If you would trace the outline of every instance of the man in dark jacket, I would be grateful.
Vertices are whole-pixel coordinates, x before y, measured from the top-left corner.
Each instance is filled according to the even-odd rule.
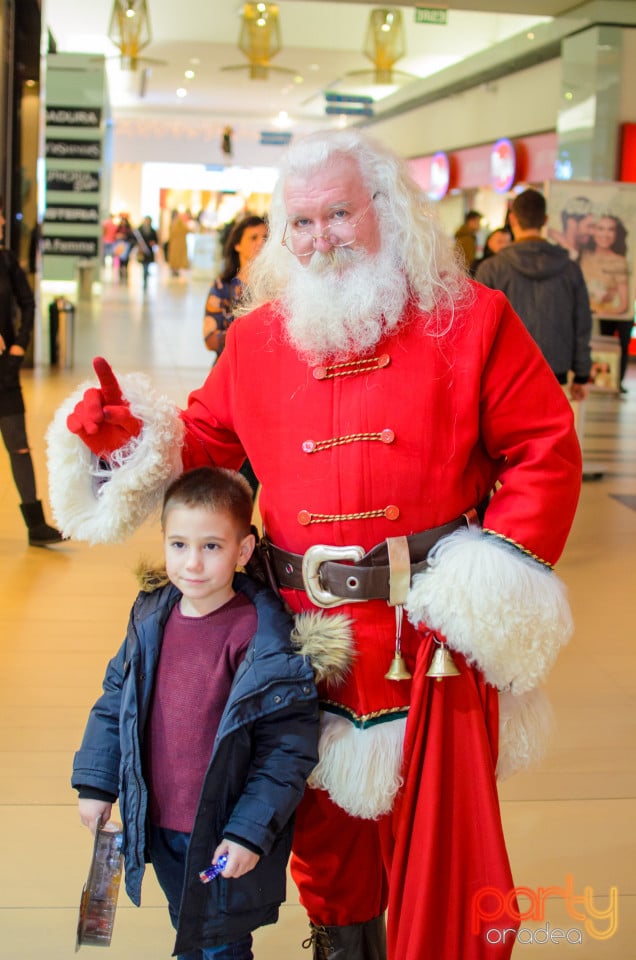
[[[534,338],[560,383],[566,385],[570,371],[574,374],[570,389],[571,400],[585,400],[591,367],[590,341],[592,320],[586,286],[579,266],[571,260],[566,250],[545,240],[541,233],[547,219],[545,198],[538,190],[528,189],[517,196],[512,205],[509,219],[515,243],[482,263],[477,270],[476,279],[487,286],[504,292]]]

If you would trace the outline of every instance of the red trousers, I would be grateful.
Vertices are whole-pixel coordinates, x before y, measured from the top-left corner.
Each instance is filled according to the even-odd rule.
[[[425,676],[432,653],[432,640],[422,643],[414,676],[405,740],[404,781],[391,813],[374,821],[352,818],[332,802],[324,791],[308,789],[298,811],[291,870],[310,919],[317,925],[346,925],[372,919],[387,910],[388,960],[506,960],[512,951],[518,920],[497,909],[514,887],[504,842],[495,778],[498,717],[497,692],[457,654],[452,655],[462,676],[434,680]],[[480,908],[489,915],[483,920]]]

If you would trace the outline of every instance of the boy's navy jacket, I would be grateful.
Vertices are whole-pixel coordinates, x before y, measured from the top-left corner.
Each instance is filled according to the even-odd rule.
[[[313,671],[309,659],[294,652],[290,640],[293,622],[272,592],[239,573],[233,584],[253,602],[258,615],[257,630],[236,675],[219,727],[202,790],[189,847],[183,898],[174,953],[238,940],[257,927],[277,920],[280,903],[285,899],[286,867],[291,847],[294,812],[303,794],[306,779],[317,762],[319,711]],[[142,744],[165,623],[181,593],[172,584],[138,595],[131,612],[126,639],[106,670],[102,695],[90,713],[82,744],[74,759],[72,786],[89,787],[118,797],[123,824],[126,890],[132,901],[139,906],[145,862],[144,849],[148,797],[142,771]],[[255,869],[235,880],[218,877],[207,885],[200,882],[198,872],[210,865],[214,849],[227,833],[264,852]]]

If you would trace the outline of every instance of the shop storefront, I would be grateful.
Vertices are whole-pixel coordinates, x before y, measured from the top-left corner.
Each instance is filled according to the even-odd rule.
[[[446,153],[439,152],[435,154],[411,159],[409,165],[413,177],[430,199],[436,203],[438,215],[445,230],[451,237],[462,222],[468,209],[477,209],[483,214],[482,231],[483,236],[505,223],[509,198],[519,186],[531,185],[541,189],[554,177],[557,158],[557,136],[554,131],[510,140],[505,137],[495,142]]]

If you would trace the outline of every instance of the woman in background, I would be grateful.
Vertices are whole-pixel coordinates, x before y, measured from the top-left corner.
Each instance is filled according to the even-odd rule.
[[[21,499],[20,507],[28,532],[28,545],[43,547],[58,543],[64,539],[58,530],[46,523],[41,502],[37,497],[34,470],[26,433],[25,410],[20,380],[20,369],[32,336],[35,306],[34,296],[25,273],[14,254],[2,247],[5,220],[0,199],[0,432],[9,456],[14,482]],[[20,321],[17,327],[14,321],[15,307],[19,309]]]
[[[118,272],[120,282],[127,282],[128,276],[128,267],[130,254],[133,242],[133,228],[127,215],[123,214],[120,217],[115,236],[115,243],[113,249],[113,256],[117,258],[118,264]]]
[[[481,263],[512,243],[512,235],[510,231],[507,227],[501,227],[492,231],[486,239],[482,256],[473,260],[470,265],[469,270],[470,277],[474,278],[478,267]]]
[[[226,332],[235,317],[236,311],[245,292],[250,264],[262,248],[268,233],[268,228],[264,219],[255,215],[250,215],[236,222],[229,234],[224,246],[224,265],[222,273],[214,282],[207,297],[203,328],[204,341],[208,350],[216,352],[216,360],[220,356],[225,344]],[[255,497],[257,492],[259,483],[249,461],[245,460],[240,470],[241,474],[247,479]]]
[[[621,348],[620,381],[619,388],[622,393],[627,392],[623,384],[629,358],[629,349],[634,318],[634,305],[630,301],[629,267],[627,259],[627,231],[621,219],[611,213],[603,213],[598,216],[592,228],[591,237],[580,258],[580,264],[589,294],[591,310],[599,320],[600,333],[604,336],[618,335]]]
[[[251,215],[237,222],[230,232],[224,246],[224,263],[222,272],[211,286],[206,303],[203,330],[204,341],[208,350],[217,352],[217,359],[224,347],[226,332],[235,315],[236,310],[244,292],[250,263],[260,251],[265,241],[268,231],[266,221],[259,216]]]
[[[172,277],[178,277],[181,270],[188,269],[189,263],[187,249],[187,237],[189,230],[186,222],[176,209],[172,214],[169,232],[167,252],[168,250],[168,262]]]

